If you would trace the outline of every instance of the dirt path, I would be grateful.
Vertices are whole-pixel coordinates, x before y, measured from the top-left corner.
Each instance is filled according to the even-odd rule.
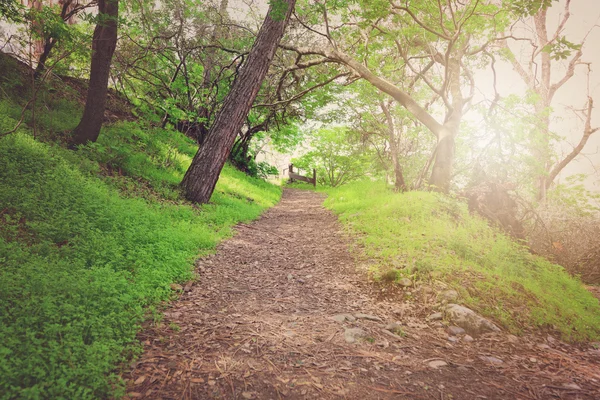
[[[128,375],[128,392],[131,397],[154,399],[536,399],[556,398],[600,399],[600,350],[570,347],[556,339],[535,337],[515,338],[502,333],[477,338],[472,342],[450,342],[443,328],[426,322],[420,306],[380,296],[380,289],[368,283],[364,274],[357,271],[335,217],[321,206],[323,197],[312,192],[287,189],[280,204],[250,225],[241,225],[235,237],[223,243],[216,254],[199,262],[200,280],[170,306],[160,327],[150,327],[143,333],[144,353]],[[331,318],[339,313],[368,314],[370,319],[338,322]],[[345,331],[353,328],[363,330],[364,337],[351,344],[345,340]],[[404,334],[400,337],[384,332],[386,324],[400,322]]]

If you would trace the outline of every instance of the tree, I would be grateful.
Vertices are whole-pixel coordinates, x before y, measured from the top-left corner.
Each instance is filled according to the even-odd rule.
[[[340,9],[342,24],[333,27],[329,22],[329,11],[324,3],[319,3],[315,6],[322,14],[323,31],[309,28],[327,41],[325,46],[318,47],[286,46],[291,50],[306,55],[312,54],[335,60],[384,93],[390,96],[406,109],[436,137],[437,144],[429,183],[440,191],[448,191],[452,177],[455,152],[455,139],[458,134],[463,117],[469,108],[475,89],[474,77],[471,71],[476,62],[480,64],[485,57],[486,48],[495,38],[497,30],[503,26],[505,12],[492,1],[463,2],[459,1],[438,2],[422,1],[401,2],[389,1],[359,1],[356,8],[345,5]],[[429,89],[428,102],[414,96],[407,90],[411,80],[419,80]],[[406,70],[412,75],[412,79],[400,81],[394,76],[397,70]]]
[[[526,85],[529,91],[536,96],[533,106],[536,118],[529,140],[530,152],[537,161],[538,167],[535,173],[536,198],[544,203],[549,188],[553,185],[555,179],[566,166],[582,152],[590,137],[598,128],[592,127],[591,120],[594,101],[588,92],[584,107],[577,112],[584,122],[584,128],[579,141],[567,155],[560,159],[554,156],[553,134],[551,130],[551,118],[553,101],[556,94],[575,74],[576,68],[587,68],[589,75],[590,64],[583,61],[583,47],[587,38],[587,34],[577,43],[570,42],[562,35],[571,16],[570,8],[571,0],[565,0],[560,20],[554,31],[549,31],[548,13],[552,0],[530,2],[516,1],[515,6],[524,17],[524,23],[535,33],[530,37],[518,37],[512,31],[503,42],[503,53]],[[523,51],[523,56],[520,60],[509,46],[509,41],[519,43]],[[567,61],[566,70],[558,77],[554,77],[555,65]]]
[[[181,184],[186,197],[192,201],[200,203],[207,203],[210,199],[219,176],[230,152],[238,132],[241,128],[256,97],[273,58],[295,5],[295,0],[273,0],[253,46],[232,87],[206,136],[205,140],[195,156]]]
[[[317,169],[317,178],[320,184],[336,187],[352,181],[364,176],[369,172],[370,156],[366,148],[360,140],[360,136],[357,132],[353,132],[346,127],[324,128],[317,131],[313,136],[310,144],[312,149],[299,158],[292,161],[294,165],[305,170]]]
[[[108,89],[108,82],[112,57],[116,47],[117,39],[118,10],[119,6],[118,0],[98,0],[98,20],[93,36],[90,76],[84,112],[80,122],[73,132],[72,145],[84,144],[89,141],[95,142],[98,138],[104,117],[106,100]]]

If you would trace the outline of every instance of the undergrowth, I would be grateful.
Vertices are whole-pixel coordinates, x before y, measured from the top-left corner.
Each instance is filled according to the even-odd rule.
[[[52,132],[59,136],[73,127],[77,118],[64,116],[82,115],[77,105],[61,101],[38,116],[37,136],[49,144],[33,138],[31,129],[24,124],[17,132],[0,138],[0,399],[84,399],[118,397],[124,394],[118,368],[141,350],[134,337],[144,319],[158,305],[172,296],[171,283],[193,279],[193,260],[199,255],[212,251],[218,242],[230,235],[233,224],[254,219],[279,200],[281,189],[228,167],[223,170],[210,204],[198,208],[181,199],[178,185],[196,149],[194,144],[179,133],[145,126],[141,123],[125,122],[104,127],[98,143],[72,151],[50,143]],[[0,133],[15,127],[19,107],[5,98],[0,100]]]
[[[491,227],[482,219],[469,215],[466,205],[458,200],[437,193],[423,192],[394,193],[381,182],[358,182],[335,189],[325,189],[329,196],[324,205],[336,213],[359,243],[366,257],[374,261],[372,271],[374,279],[398,280],[405,276],[426,282],[442,281],[459,290],[463,303],[492,318],[514,333],[518,333],[531,327],[558,330],[566,341],[598,340],[600,336],[600,307],[598,301],[583,286],[579,280],[570,276],[562,267],[530,253],[527,249]]]

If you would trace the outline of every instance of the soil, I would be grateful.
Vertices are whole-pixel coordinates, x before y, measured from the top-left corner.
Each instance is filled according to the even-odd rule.
[[[373,285],[349,249],[353,241],[344,234],[335,216],[321,206],[324,197],[314,192],[286,189],[281,202],[253,223],[239,225],[233,238],[222,243],[216,254],[198,261],[199,279],[182,287],[173,287],[181,292],[180,298],[170,304],[161,323],[148,325],[140,336],[145,350],[126,375],[128,396],[135,398],[162,399],[600,399],[600,350],[592,344],[574,346],[542,334],[515,337],[504,331],[480,336],[469,342],[462,337],[451,342],[442,321],[429,322],[425,317],[431,310],[437,294],[422,286],[391,290],[391,296],[384,286]],[[331,318],[341,313],[366,314],[372,319],[338,322]],[[364,334],[352,344],[345,340],[345,329],[358,328]],[[400,327],[388,327],[389,323],[397,323]]]

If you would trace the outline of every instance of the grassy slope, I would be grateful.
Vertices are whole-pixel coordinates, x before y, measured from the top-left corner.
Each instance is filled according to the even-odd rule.
[[[280,188],[248,177],[228,167],[224,169],[210,204],[199,208],[181,200],[177,186],[195,151],[195,145],[178,133],[127,122],[104,127],[99,143],[74,152],[35,140],[26,126],[16,133],[0,139],[0,339],[0,398],[54,398],[79,399],[117,396],[123,391],[115,368],[140,350],[134,339],[141,323],[161,301],[171,299],[170,283],[193,279],[192,263],[199,254],[213,250],[218,242],[229,235],[234,224],[254,219],[280,199]],[[76,125],[80,109],[69,101],[47,98],[38,116],[39,134],[43,138],[69,131]],[[0,133],[13,127],[21,108],[7,98],[0,98]]]
[[[397,194],[390,191],[381,183],[359,182],[336,189],[328,190],[329,196],[324,205],[336,212],[361,245],[366,256],[374,262],[372,271],[375,279],[397,280],[406,276],[434,283],[438,280],[448,283],[461,293],[463,303],[494,319],[513,332],[519,332],[530,326],[557,329],[568,340],[597,340],[600,336],[600,309],[598,301],[575,279],[569,276],[563,268],[531,254],[524,248],[490,227],[481,219],[469,215],[464,203],[434,193],[416,192]]]

